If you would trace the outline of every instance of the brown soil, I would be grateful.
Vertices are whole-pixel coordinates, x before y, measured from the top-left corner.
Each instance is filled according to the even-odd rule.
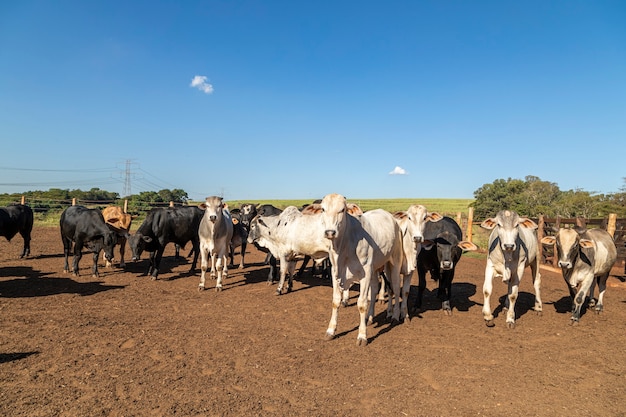
[[[615,277],[610,277],[602,315],[586,311],[579,326],[568,326],[570,301],[560,273],[542,268],[544,315],[538,317],[532,310],[533,296],[528,271],[521,283],[516,329],[507,329],[499,306],[494,329],[485,327],[481,314],[484,259],[466,256],[461,259],[453,286],[453,316],[444,316],[433,292],[436,283],[429,281],[425,301],[426,311],[406,324],[391,326],[385,321],[384,306],[376,306],[377,322],[368,328],[369,346],[356,346],[358,314],[353,290],[349,306],[340,311],[337,339],[324,341],[331,305],[331,284],[307,272],[290,293],[279,297],[265,284],[267,267],[262,263],[264,256],[254,248],[248,248],[246,269],[231,269],[223,292],[197,290],[199,275],[187,275],[191,260],[174,260],[172,247],[168,247],[158,282],[141,275],[147,268],[146,260],[127,266],[126,270],[101,268],[101,277],[91,278],[91,254],[83,256],[79,278],[63,273],[62,243],[57,228],[35,228],[30,259],[18,260],[22,242],[18,235],[11,243],[0,241],[0,416],[346,416],[350,415],[409,416],[555,416],[626,416],[626,287]],[[506,290],[504,283],[495,282],[496,306]],[[614,272],[623,272],[623,265],[617,265]]]

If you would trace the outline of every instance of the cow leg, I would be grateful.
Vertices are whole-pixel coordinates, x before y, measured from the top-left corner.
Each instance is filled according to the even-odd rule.
[[[494,270],[492,261],[488,257],[485,272],[485,277],[483,287],[483,292],[484,300],[482,309],[483,317],[487,326],[492,327],[495,325],[493,321],[494,318],[492,312],[490,304],[490,298],[492,294],[493,288],[493,284]]]
[[[245,265],[244,260],[246,251],[247,241],[244,239],[242,242],[241,248],[240,251],[241,258],[239,266],[239,269],[241,269],[245,268]]]
[[[30,252],[30,243],[31,239],[30,232],[26,231],[20,231],[20,235],[22,236],[23,240],[23,250],[20,256],[20,258],[21,258],[29,256]]]
[[[423,294],[426,287],[426,270],[422,265],[418,265],[417,269],[418,273],[418,295],[415,304],[413,308],[414,313],[418,313],[422,308]]]
[[[359,324],[359,328],[357,338],[357,346],[366,346],[368,342],[367,337],[367,316],[369,312],[368,299],[373,287],[377,291],[377,285],[371,286],[371,273],[368,271],[363,279],[360,280],[360,292],[357,304],[360,319]]]
[[[402,284],[401,315],[406,324],[410,321],[410,316],[408,310],[408,300],[410,291],[411,281],[413,273],[402,276]]]
[[[391,318],[392,322],[400,322],[400,317],[401,309],[400,300],[402,291],[401,286],[400,275],[400,271],[399,267],[395,265],[389,266],[386,274],[390,282],[391,290],[392,294],[389,294],[388,315],[389,318],[389,307],[392,307]],[[391,303],[392,296],[393,295],[393,306]]]
[[[308,255],[305,255],[304,259],[296,275],[297,277],[301,277],[306,267],[311,259],[312,258]]]
[[[217,276],[216,291],[220,292],[223,288],[223,280],[227,278],[228,270],[228,263],[227,254],[225,253],[220,256],[216,255],[215,258],[216,258],[215,263],[215,267],[217,271]]]
[[[441,279],[439,283],[438,296],[442,303],[442,308],[445,314],[449,316],[452,315],[451,302],[450,304],[451,296],[451,290],[454,273],[454,270],[444,270],[441,275]]]
[[[99,251],[94,251],[93,256],[93,260],[92,277],[99,277],[98,267],[98,263]]]
[[[593,276],[585,279],[581,284],[576,295],[573,300],[572,315],[570,325],[578,325],[583,306],[588,292],[595,278]]]
[[[270,266],[268,275],[267,284],[268,285],[272,285],[274,281],[275,275],[276,277],[277,262],[276,258],[272,255],[268,253],[269,257],[266,263],[269,263]]]
[[[328,327],[326,333],[326,340],[330,340],[334,339],[337,326],[338,314],[338,310],[341,302],[342,296],[342,291],[336,267],[337,263],[335,259],[335,262],[331,262],[331,279],[333,287],[333,291],[332,306],[331,316]]]
[[[276,290],[276,295],[281,295],[284,285],[286,277],[286,276],[289,272],[291,261],[288,261],[285,257],[281,255],[280,261],[280,265],[279,274],[280,275],[279,282],[278,286]]]
[[[149,259],[148,269],[146,275],[151,276],[154,270],[156,269],[155,264],[156,251],[153,251],[149,253],[148,261]]]
[[[538,267],[537,260],[530,264],[531,270],[531,275],[533,279],[533,285],[535,293],[535,303],[533,308],[537,315],[542,315],[542,304],[540,286],[541,288],[541,275]]]
[[[158,278],[158,274],[160,266],[160,264],[164,250],[164,246],[160,246],[155,252],[154,256],[153,265],[152,276],[152,280],[157,280]]]
[[[191,252],[192,251],[194,255],[192,263],[190,268],[189,273],[192,274],[195,272],[197,265],[198,258],[200,254],[200,244],[198,240],[194,240],[193,242],[192,240],[192,247],[190,251]]]
[[[123,268],[125,267],[125,258],[124,258],[126,242],[126,237],[121,237],[119,238],[120,250],[120,267]]]
[[[203,244],[200,245],[201,265],[201,275],[198,290],[201,291],[205,289],[205,282],[206,272],[208,268],[208,257],[210,256],[208,252],[208,248]]]
[[[516,269],[515,274],[511,274],[508,284],[508,308],[506,320],[507,326],[510,330],[511,329],[515,328],[515,306],[518,296],[519,289],[520,279],[523,273],[524,268],[524,264],[520,263],[517,270]]]
[[[68,259],[69,258],[69,254],[71,250],[72,244],[72,240],[64,237],[62,237],[62,240],[64,248],[64,256],[65,260],[63,273],[68,273],[70,272]]]
[[[78,241],[75,241],[74,248],[74,255],[73,260],[72,275],[75,276],[79,276],[79,264],[80,260],[82,257],[82,250],[83,246],[82,242]]]
[[[606,289],[606,284],[609,274],[607,273],[598,277],[598,300],[595,306],[595,310],[597,314],[601,313],[603,310],[603,299]]]

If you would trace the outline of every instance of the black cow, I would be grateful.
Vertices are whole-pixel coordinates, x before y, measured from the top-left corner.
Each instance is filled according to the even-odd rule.
[[[476,250],[477,246],[470,242],[462,241],[462,232],[456,221],[449,217],[444,216],[442,220],[437,222],[427,222],[424,231],[424,241],[417,257],[417,269],[419,278],[418,295],[414,309],[416,312],[421,309],[423,293],[426,286],[426,272],[429,271],[433,280],[438,281],[438,288],[437,297],[442,303],[442,308],[447,315],[451,315],[452,311],[450,304],[452,282],[454,277],[455,268],[462,255],[463,251]]]
[[[100,250],[104,250],[105,260],[112,261],[114,256],[113,251],[117,241],[117,235],[106,223],[100,210],[94,209],[89,209],[83,206],[70,206],[62,214],[60,220],[60,227],[62,240],[64,248],[65,261],[64,272],[70,272],[68,261],[69,254],[72,250],[72,243],[74,253],[72,275],[79,276],[79,262],[82,256],[82,248],[86,247],[93,252],[93,277],[99,277],[97,262]]]
[[[159,267],[164,250],[167,244],[172,242],[182,247],[191,240],[193,246],[192,250],[194,254],[190,274],[195,271],[198,257],[200,252],[198,229],[204,213],[201,209],[195,206],[156,208],[151,210],[136,232],[129,240],[133,261],[138,261],[144,250],[150,252],[148,273],[155,281],[158,277]]]
[[[19,232],[23,239],[23,250],[20,256],[22,258],[30,254],[30,247],[31,235],[34,219],[33,212],[30,207],[20,204],[13,204],[6,207],[0,207],[0,236],[4,236],[9,241]]]
[[[233,217],[232,219],[233,225],[233,235],[230,244],[229,250],[230,266],[234,265],[234,254],[237,247],[241,247],[241,260],[239,266],[240,269],[245,267],[244,259],[247,245],[248,230],[246,228],[241,222],[241,221]]]

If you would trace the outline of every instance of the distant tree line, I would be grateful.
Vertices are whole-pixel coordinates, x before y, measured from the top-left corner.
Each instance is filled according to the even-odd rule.
[[[507,209],[517,212],[522,215],[535,218],[541,215],[552,217],[560,216],[566,218],[582,217],[587,219],[592,218],[605,217],[611,213],[615,213],[619,217],[626,217],[626,186],[622,187],[619,192],[608,194],[595,194],[582,190],[561,191],[555,183],[544,181],[534,176],[527,176],[524,180],[516,179],[498,179],[489,184],[485,184],[474,192],[475,201],[471,205],[474,209],[474,218],[482,219],[492,216],[499,211]]]
[[[606,217],[609,213],[615,213],[620,217],[626,217],[626,184],[618,192],[609,194],[596,194],[581,190],[561,191],[556,183],[544,181],[534,176],[528,176],[523,179],[498,179],[489,184],[485,184],[474,192],[475,201],[471,205],[474,209],[474,218],[483,219],[492,216],[500,210],[508,209],[530,217],[542,215],[549,217],[561,216],[567,218],[579,217],[588,218]],[[93,188],[87,191],[52,188],[47,191],[32,191],[10,194],[0,194],[0,205],[5,206],[13,202],[20,201],[21,197],[25,196],[30,205],[37,211],[64,209],[75,198],[80,202],[104,206],[112,204],[119,204],[120,197],[118,193]],[[130,214],[144,212],[157,205],[165,205],[171,202],[178,204],[187,204],[189,197],[183,189],[164,189],[157,192],[146,191],[126,197]]]
[[[105,206],[115,204],[120,204],[121,199],[119,193],[93,188],[87,191],[78,189],[72,190],[66,189],[52,188],[47,191],[29,191],[21,193],[6,194],[0,194],[0,205],[5,206],[11,203],[20,201],[23,195],[25,197],[29,205],[36,211],[60,210],[66,208],[71,203],[72,199],[76,199],[80,204],[88,204],[92,206]],[[185,205],[188,201],[188,195],[184,190],[178,189],[164,189],[157,192],[151,191],[142,192],[125,198],[128,202],[128,211],[132,213],[137,213],[146,211],[156,205],[165,205],[171,202]]]

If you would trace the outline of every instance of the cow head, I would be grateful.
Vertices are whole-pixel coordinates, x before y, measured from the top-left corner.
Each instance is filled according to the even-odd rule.
[[[427,222],[437,222],[443,219],[444,216],[436,212],[428,212],[425,206],[421,205],[411,205],[407,210],[394,213],[394,217],[398,222],[402,231],[403,235],[407,234],[412,237],[413,240],[416,245],[424,241],[424,232]]]
[[[594,241],[581,237],[587,230],[583,228],[565,229],[558,229],[555,236],[547,236],[541,239],[541,243],[550,246],[555,245],[558,258],[558,266],[566,270],[573,268],[580,253],[585,249],[594,249]]]
[[[104,233],[103,240],[103,244],[104,256],[107,261],[112,262],[114,258],[114,248],[117,243],[117,233],[111,231]]]
[[[510,253],[518,249],[519,228],[521,227],[535,230],[539,227],[535,222],[525,217],[521,217],[515,212],[508,210],[504,210],[497,213],[496,217],[487,219],[481,223],[481,227],[490,230],[495,230],[502,251],[506,253]]]
[[[225,206],[222,197],[212,196],[211,197],[207,197],[205,202],[200,204],[199,208],[205,211],[205,216],[213,223],[215,223],[222,217]]]
[[[257,215],[257,209],[255,205],[247,203],[243,203],[240,208],[240,219],[243,226],[249,229],[251,224],[252,219]]]
[[[463,251],[473,251],[479,249],[476,245],[468,241],[460,241],[456,235],[448,231],[445,231],[438,234],[434,240],[427,239],[422,243],[424,250],[430,250],[436,246],[437,256],[440,266],[440,270],[452,270],[460,257]]]
[[[133,235],[128,238],[129,245],[131,249],[132,253],[132,261],[136,262],[136,261],[140,260],[141,255],[145,249],[147,244],[151,243],[153,239],[149,236],[144,235],[138,231]]]

